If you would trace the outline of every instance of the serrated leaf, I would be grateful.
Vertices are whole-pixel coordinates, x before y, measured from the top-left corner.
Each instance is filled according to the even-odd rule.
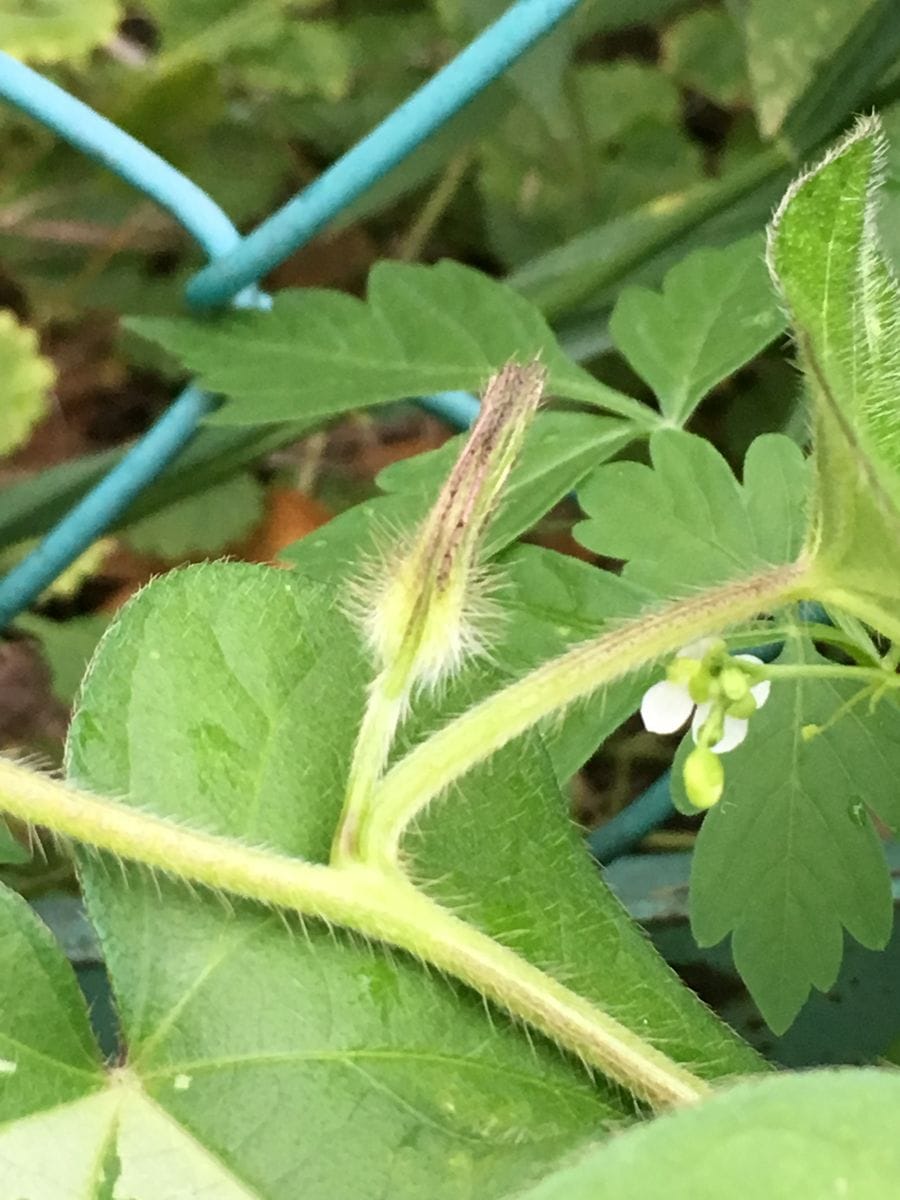
[[[47,409],[49,391],[55,380],[55,371],[51,363],[39,354],[37,334],[31,328],[20,325],[9,310],[0,310],[0,455],[8,453],[27,438],[32,428],[44,415]]]
[[[784,435],[764,434],[752,443],[745,460],[743,485],[739,484],[719,452],[706,440],[679,430],[661,430],[650,436],[651,467],[633,462],[618,462],[599,468],[579,490],[579,502],[590,519],[574,526],[577,541],[599,554],[627,560],[624,577],[661,598],[744,576],[761,567],[793,561],[799,551],[805,528],[805,505],[808,472],[798,447]]]
[[[815,1071],[739,1083],[701,1105],[623,1133],[521,1195],[520,1200],[594,1200],[607,1196],[622,1200],[720,1200],[728,1195],[748,1200],[823,1200],[844,1195],[857,1200],[884,1200],[886,1181],[897,1177],[900,1167],[900,1150],[894,1132],[900,1116],[900,1079],[896,1072],[869,1070]]]
[[[69,0],[44,0],[37,5],[31,0],[0,0],[0,48],[15,57],[43,62],[56,62],[80,57],[113,35],[121,15],[119,4],[114,0],[80,0],[76,6]]]
[[[251,531],[261,520],[264,510],[264,489],[250,474],[240,473],[206,490],[186,498],[125,528],[123,539],[137,552],[175,560],[199,554],[215,555]]]
[[[782,332],[786,324],[766,269],[761,239],[753,237],[723,249],[704,249],[694,252],[667,273],[661,293],[642,288],[628,288],[621,294],[610,320],[610,332],[619,351],[656,392],[662,412],[672,424],[685,424],[706,393],[763,349]]]
[[[246,424],[322,416],[443,390],[479,390],[494,371],[511,359],[524,360],[539,354],[549,373],[549,392],[594,404],[629,417],[641,416],[641,405],[603,385],[565,357],[540,313],[505,285],[446,259],[433,267],[382,261],[370,273],[367,302],[343,293],[313,288],[278,294],[272,312],[233,314],[216,321],[137,319],[129,323],[141,335],[157,341],[200,376],[206,386],[231,398],[211,419],[218,424]]]
[[[479,998],[408,959],[308,922],[305,930],[255,906],[238,902],[230,915],[217,899],[126,869],[127,880],[90,858],[82,862],[87,903],[104,944],[129,1048],[128,1077],[164,1116],[170,1138],[186,1139],[255,1200],[294,1200],[298,1178],[308,1199],[376,1195],[388,1188],[400,1200],[503,1196],[594,1137],[606,1121],[629,1116],[616,1094],[539,1040],[530,1040],[500,1013],[488,1016]],[[334,607],[334,587],[315,587],[283,572],[239,564],[211,564],[164,576],[134,599],[103,642],[70,736],[70,771],[81,782],[147,809],[320,862],[328,852],[368,676],[353,630]],[[520,741],[454,788],[453,804],[433,806],[412,846],[417,878],[432,880],[474,919],[535,961],[565,969],[567,980],[707,1074],[753,1070],[757,1061],[681,988],[606,892],[568,821],[546,758],[537,740]],[[445,712],[497,682],[479,672],[451,690]],[[334,1136],[353,1118],[355,1154],[334,1154]],[[422,710],[408,736],[432,728],[439,714]],[[256,1121],[248,1138],[245,1114],[273,1112],[286,1119]]]
[[[884,852],[866,811],[872,810],[893,829],[900,827],[900,798],[895,781],[900,770],[900,737],[895,703],[886,700],[871,713],[863,704],[827,725],[839,708],[860,692],[859,681],[808,677],[774,681],[768,702],[751,719],[746,742],[723,758],[726,782],[724,799],[706,815],[696,844],[691,877],[691,923],[700,946],[714,945],[731,932],[735,964],[769,1026],[779,1034],[789,1027],[813,987],[826,992],[836,980],[842,956],[844,928],[867,948],[883,948],[890,934],[892,917],[890,884]],[[824,660],[807,644],[793,638],[778,663],[820,664]],[[691,739],[687,737],[675,762],[674,785],[683,791],[679,769]],[[822,731],[807,741],[802,732],[806,725],[822,726]]]
[[[722,106],[728,108],[741,104],[749,91],[742,40],[738,28],[727,12],[717,9],[702,9],[679,18],[664,33],[662,42],[663,68],[681,85],[692,89]]]
[[[895,556],[885,548],[900,541],[900,408],[897,404],[895,381],[900,370],[900,290],[880,252],[875,217],[883,151],[882,134],[876,117],[859,121],[849,136],[819,165],[790,188],[770,228],[770,265],[787,301],[814,404],[814,460],[817,479],[810,545],[835,578],[889,594],[896,590]]]

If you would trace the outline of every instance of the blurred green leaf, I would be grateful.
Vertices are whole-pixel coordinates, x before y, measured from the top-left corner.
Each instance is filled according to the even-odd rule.
[[[217,424],[245,424],[322,417],[353,409],[443,390],[480,390],[492,372],[511,359],[523,360],[539,354],[549,371],[549,391],[645,422],[653,418],[638,402],[606,387],[565,357],[540,313],[505,285],[447,259],[430,267],[384,261],[372,268],[366,302],[343,293],[315,288],[278,294],[272,312],[230,314],[213,321],[138,319],[128,322],[136,332],[160,343],[200,377],[205,386],[230,398],[210,419]]]
[[[51,362],[40,355],[35,330],[19,324],[10,310],[0,310],[0,454],[8,453],[27,438],[32,428],[46,413],[49,390],[55,381],[55,371]]]
[[[41,62],[56,62],[82,56],[113,35],[122,11],[116,0],[80,0],[75,6],[68,0],[0,0],[0,49],[16,57]]]
[[[663,415],[673,424],[684,425],[707,392],[760,352],[785,329],[786,321],[765,265],[762,239],[753,237],[723,249],[697,250],[666,274],[661,294],[637,287],[623,290],[610,319],[610,330],[614,343],[636,372],[655,390]]]
[[[770,138],[777,133],[794,104],[798,101],[812,81],[816,70],[848,37],[857,23],[876,0],[794,0],[789,5],[780,0],[726,0],[742,30],[746,48],[747,64],[758,122],[763,135]]]
[[[125,527],[122,534],[125,541],[137,552],[173,560],[204,554],[215,555],[232,543],[247,535],[261,520],[264,510],[264,489],[250,474],[240,473],[200,491]]]
[[[761,232],[790,178],[783,151],[772,147],[739,164],[720,180],[701,183],[684,193],[667,196],[663,202],[647,204],[635,211],[592,228],[521,266],[508,278],[508,283],[534,302],[548,318],[559,318],[582,307],[588,311],[584,321],[596,322],[598,313],[611,307],[623,283],[632,282],[656,287],[665,271],[696,246],[728,244],[753,232]]]
[[[27,849],[18,839],[13,836],[4,819],[0,818],[0,865],[20,865],[30,862],[32,856]],[[2,927],[0,927],[0,936],[2,936]]]
[[[57,621],[32,613],[23,613],[16,620],[16,628],[38,639],[44,657],[50,670],[54,693],[65,705],[73,704],[89,661],[109,623],[108,616],[94,614]]]
[[[681,128],[678,89],[658,71],[635,62],[585,65],[572,72],[566,83],[566,110],[551,128],[523,104],[513,107],[492,136],[481,142],[479,186],[484,202],[489,236],[506,262],[516,264],[554,244],[561,235],[575,234],[600,217],[612,218],[662,194],[678,191],[695,183],[701,178],[701,152]]]
[[[296,423],[257,429],[226,429],[201,428],[192,441],[160,477],[155,480],[109,529],[113,531],[217,483],[271,451],[301,437],[312,425]],[[113,450],[58,465],[0,490],[0,548],[14,545],[44,533],[54,524],[123,457],[124,450]]]
[[[681,17],[664,32],[662,43],[662,68],[680,85],[691,89],[726,109],[745,104],[749,96],[749,84],[746,72],[743,42],[739,31],[726,10],[704,8]]]

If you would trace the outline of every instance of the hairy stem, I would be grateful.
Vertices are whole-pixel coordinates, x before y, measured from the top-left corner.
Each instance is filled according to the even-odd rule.
[[[608,1014],[488,935],[450,913],[396,871],[387,872],[361,864],[333,867],[307,863],[281,854],[246,847],[232,840],[183,828],[170,821],[70,787],[0,757],[0,809],[85,844],[182,879],[331,922],[395,946],[451,974],[657,1109],[699,1100],[709,1089],[708,1085]]]
[[[580,644],[479,703],[418,745],[383,777],[359,837],[360,857],[369,863],[394,864],[399,861],[401,839],[407,827],[435,796],[464,774],[543,719],[565,709],[570,704],[664,656],[670,655],[700,636],[723,631],[733,624],[807,596],[807,565],[802,560],[671,604],[636,618],[599,637]]]

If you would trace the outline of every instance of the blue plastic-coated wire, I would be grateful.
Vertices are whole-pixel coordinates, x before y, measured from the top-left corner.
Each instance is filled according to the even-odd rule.
[[[480,410],[479,401],[470,393],[459,391],[449,391],[418,399],[417,403],[428,411],[460,430],[465,429],[473,424]]]
[[[240,242],[240,236],[225,213],[206,193],[162,158],[85,104],[6,53],[0,52],[0,95],[52,130],[69,143],[150,197],[177,219],[211,258],[226,254]]]
[[[672,816],[675,811],[671,796],[671,772],[667,771],[633,801],[604,824],[587,835],[587,845],[592,855],[600,864],[606,864],[628,852],[641,842],[646,836]]]
[[[181,450],[194,432],[199,422],[215,403],[214,398],[194,387],[187,387],[144,436],[101,481],[76,504],[38,546],[0,582],[0,630],[4,627],[96,539]]]
[[[580,0],[519,0],[369,134],[284,207],[270,217],[230,253],[200,271],[186,286],[187,301],[200,309],[223,304],[248,283],[257,280],[309,240],[335,216],[393,168],[578,5]]]

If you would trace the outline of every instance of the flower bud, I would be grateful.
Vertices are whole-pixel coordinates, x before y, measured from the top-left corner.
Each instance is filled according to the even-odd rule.
[[[721,798],[724,788],[724,770],[720,758],[707,747],[697,746],[688,755],[683,764],[683,779],[687,796],[691,803],[698,809],[707,809],[713,807]]]
[[[478,417],[463,448],[434,505],[410,544],[391,565],[365,621],[369,642],[382,669],[389,669],[398,689],[406,692],[416,683],[434,685],[482,645],[476,622],[480,591],[479,555],[483,536],[542,395],[546,372],[538,362],[527,365],[506,364],[488,383]]]

